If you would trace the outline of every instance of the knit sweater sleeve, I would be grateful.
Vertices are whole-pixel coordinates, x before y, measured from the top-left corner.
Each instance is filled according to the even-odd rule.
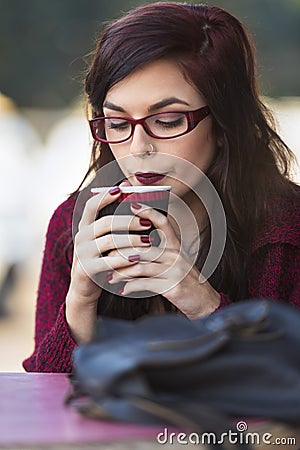
[[[249,293],[251,298],[271,298],[300,307],[300,198],[299,195],[294,199],[284,199],[284,201],[278,201],[278,206],[273,217],[264,225],[253,243],[249,271]]]
[[[250,267],[249,293],[251,298],[263,298],[276,299],[295,306],[300,307],[300,247],[287,243],[280,242],[276,243],[271,243],[259,248],[256,252],[255,258],[252,258],[252,267]]]
[[[29,372],[70,372],[72,368],[72,353],[76,344],[72,338],[68,325],[65,318],[65,298],[69,287],[70,279],[70,264],[67,263],[70,258],[70,245],[72,253],[72,216],[74,205],[74,198],[71,197],[56,209],[49,223],[47,234],[42,266],[39,283],[36,310],[35,337],[35,348],[33,354],[23,362],[24,369]],[[66,257],[69,249],[69,258]]]
[[[248,297],[253,299],[262,298],[275,299],[296,306],[300,308],[300,246],[282,242],[272,242],[260,247],[251,255],[248,270]],[[228,295],[221,293],[221,302],[218,310],[233,303]]]

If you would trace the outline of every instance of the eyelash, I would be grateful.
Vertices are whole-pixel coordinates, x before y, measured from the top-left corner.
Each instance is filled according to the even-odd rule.
[[[175,121],[167,122],[165,122],[157,120],[157,124],[158,124],[164,128],[169,128],[167,129],[174,128],[181,124],[183,119],[181,118],[180,118]]]
[[[124,123],[116,124],[112,123],[108,124],[108,126],[110,129],[114,129],[116,130],[128,127],[130,125],[129,122],[122,122]]]

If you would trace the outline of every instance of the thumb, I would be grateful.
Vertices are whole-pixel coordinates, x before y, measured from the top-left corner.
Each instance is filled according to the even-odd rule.
[[[131,186],[131,183],[126,179],[124,179],[120,184],[119,186],[123,187],[127,186]]]

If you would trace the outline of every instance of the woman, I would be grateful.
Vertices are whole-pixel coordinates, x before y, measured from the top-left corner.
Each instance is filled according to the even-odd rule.
[[[256,82],[253,49],[250,39],[241,23],[227,12],[213,6],[173,3],[154,3],[134,10],[107,27],[101,35],[85,83],[94,140],[91,165],[84,182],[111,161],[117,161],[124,178],[123,185],[142,185],[149,180],[149,184],[171,185],[173,193],[186,204],[196,221],[201,241],[195,264],[187,268],[187,260],[180,250],[180,231],[171,217],[139,204],[132,204],[133,219],[125,216],[116,221],[110,216],[101,215],[101,210],[121,196],[118,186],[92,197],[88,188],[76,192],[55,211],[49,226],[37,301],[35,351],[23,364],[27,371],[71,371],[71,354],[76,344],[89,341],[97,315],[134,319],[148,313],[175,310],[193,319],[209,314],[233,302],[246,298],[269,297],[300,306],[299,188],[288,179],[293,155],[274,130],[270,114],[259,98]],[[203,204],[181,174],[186,163],[204,173],[216,190],[223,204],[227,223],[226,245],[220,262],[210,279],[199,279],[208,252],[212,228]],[[165,250],[151,246],[151,240],[135,234],[128,235],[132,231],[147,231],[152,224],[165,236]],[[86,200],[72,244],[72,215],[77,201],[83,191]],[[123,291],[113,296],[95,280],[99,274],[110,284],[126,280]],[[142,299],[128,298],[145,288],[158,295]],[[129,229],[128,234],[116,235],[119,229]],[[192,235],[184,250],[192,247]],[[165,290],[165,280],[172,281]]]

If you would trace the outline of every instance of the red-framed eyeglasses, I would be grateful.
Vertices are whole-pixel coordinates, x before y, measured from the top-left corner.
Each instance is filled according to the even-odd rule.
[[[210,114],[210,110],[208,106],[204,106],[194,111],[179,111],[163,112],[150,115],[140,119],[134,119],[125,117],[115,116],[99,117],[89,120],[90,128],[94,139],[101,142],[115,144],[124,142],[128,140],[133,136],[134,130],[136,125],[141,125],[147,134],[152,137],[158,139],[172,139],[186,134],[193,130],[198,124]]]

